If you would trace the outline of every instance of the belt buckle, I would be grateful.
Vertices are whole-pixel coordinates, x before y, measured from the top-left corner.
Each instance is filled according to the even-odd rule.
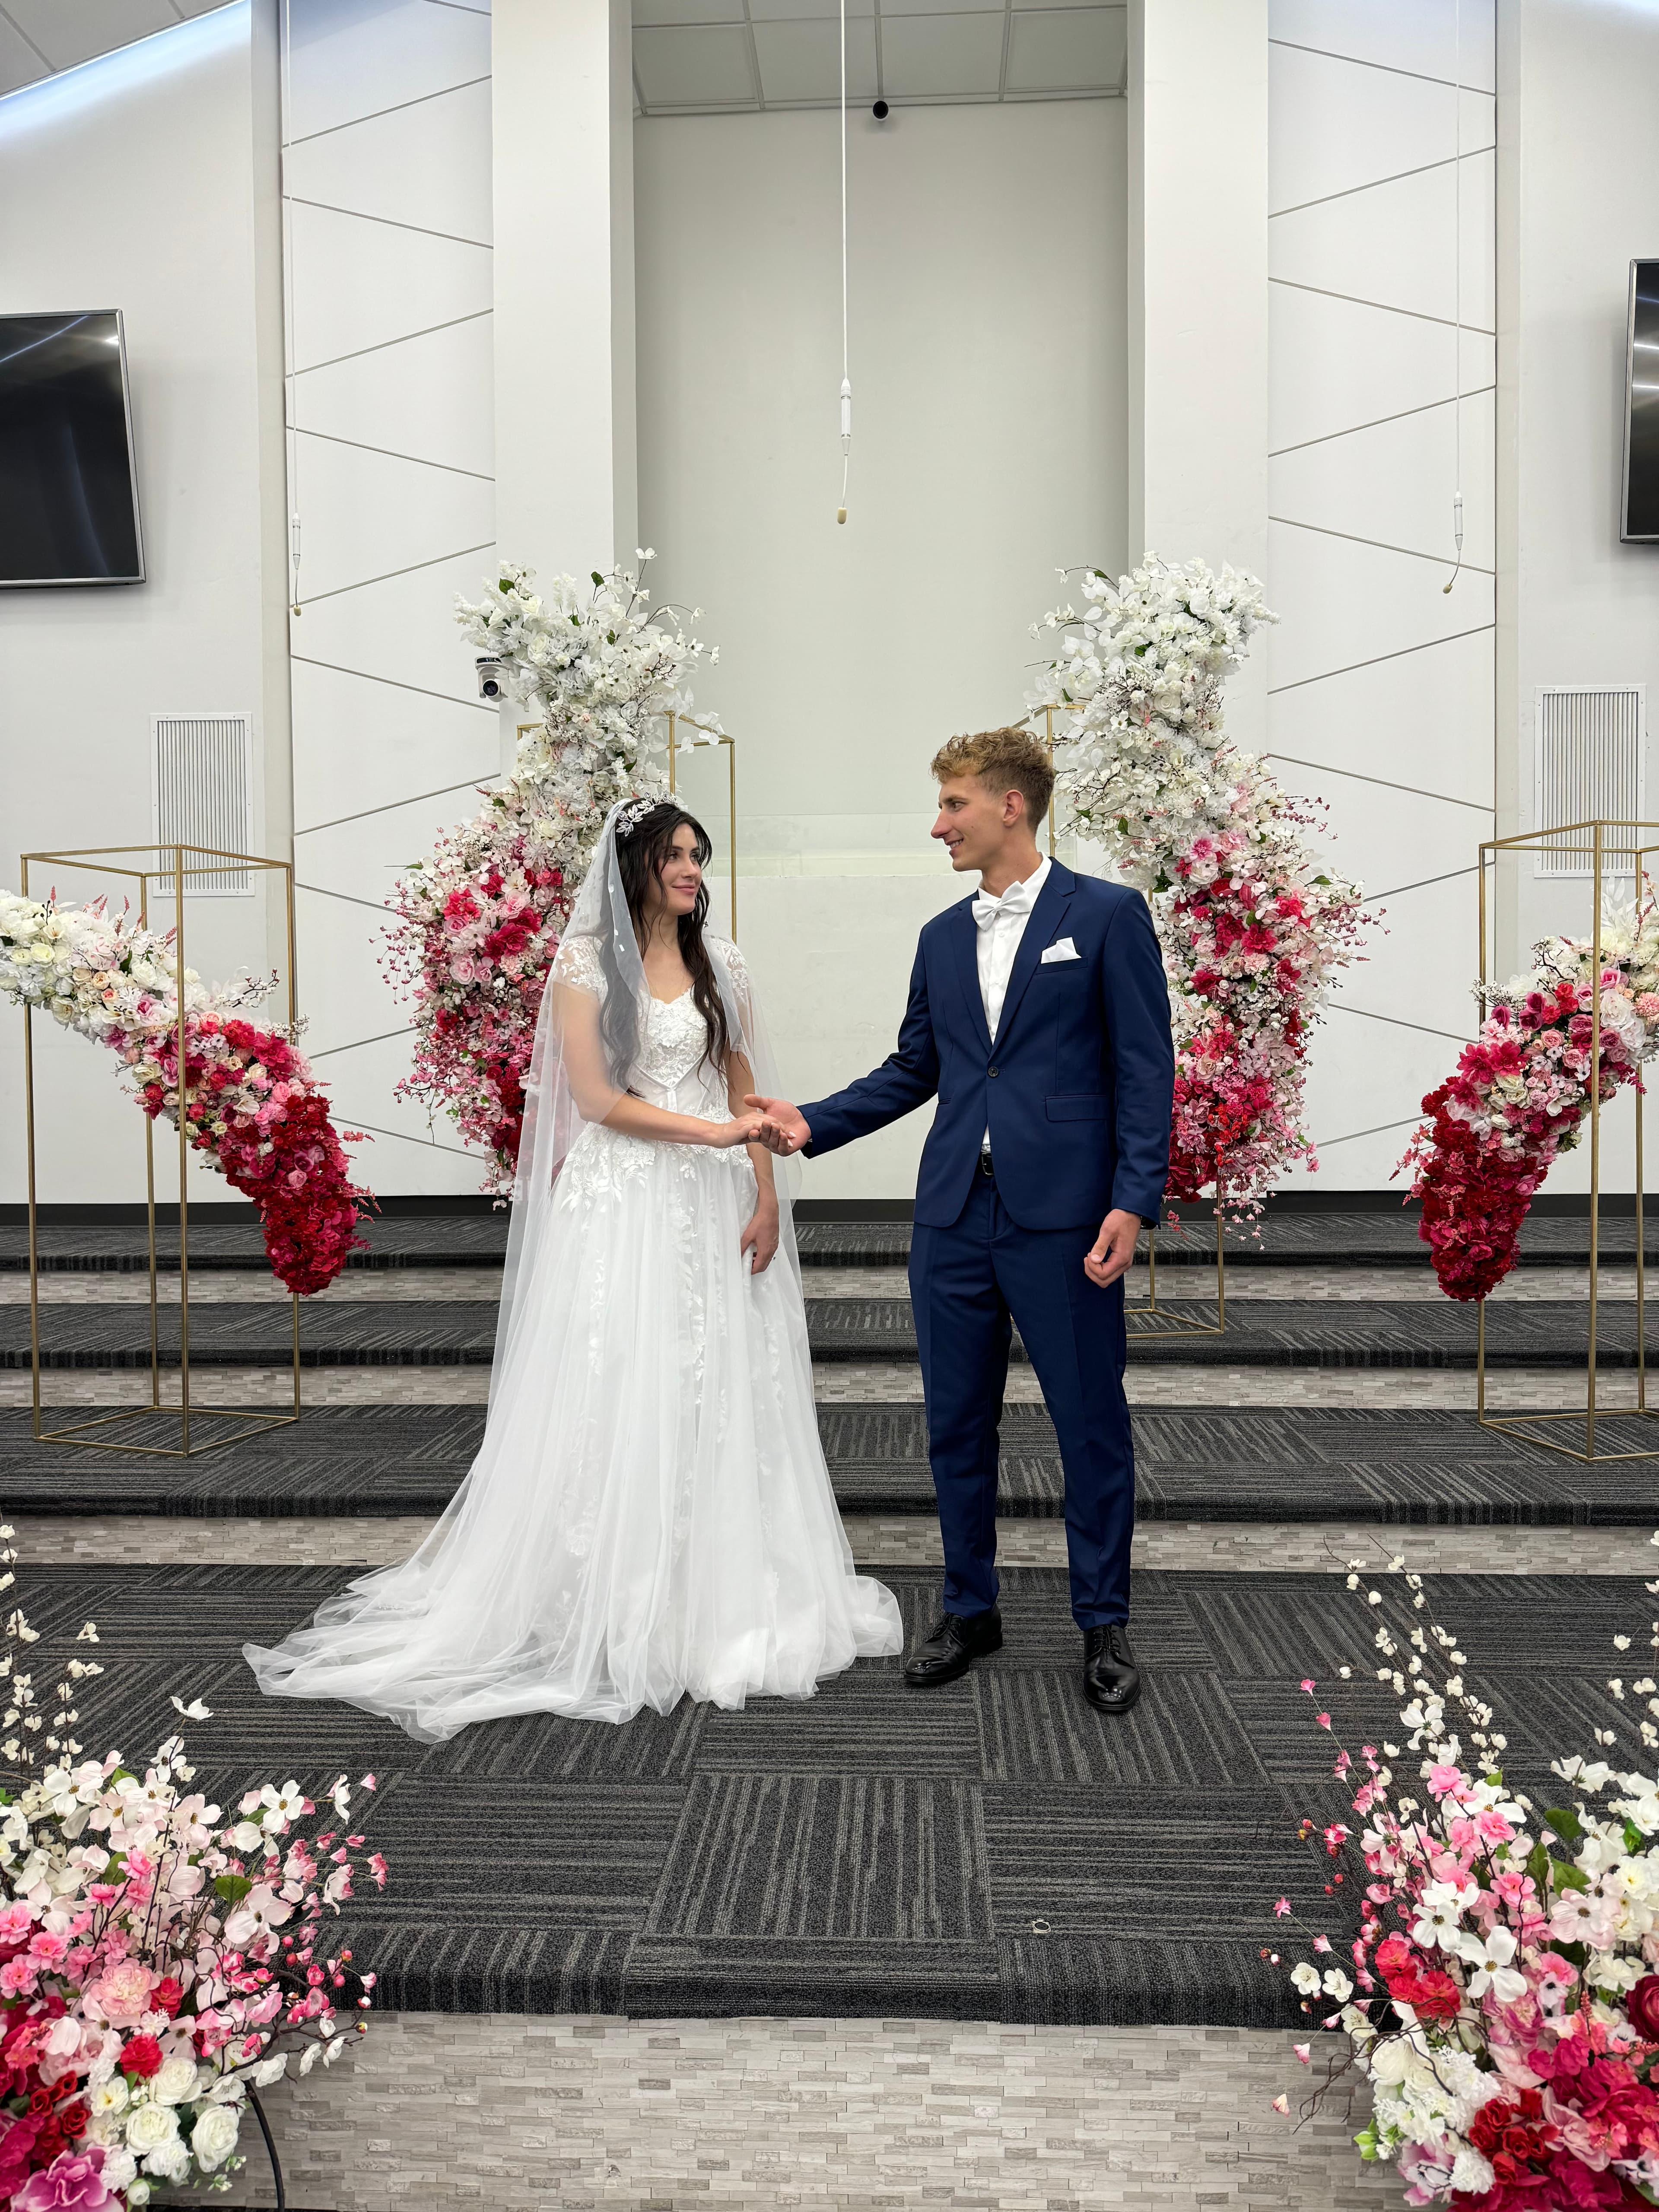
[[[978,1172],[988,1180],[994,1180],[992,1157],[988,1151],[982,1149],[979,1156]]]

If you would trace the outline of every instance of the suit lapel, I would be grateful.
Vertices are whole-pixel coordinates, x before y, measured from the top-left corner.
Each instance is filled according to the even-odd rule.
[[[998,1040],[1009,1035],[1022,998],[1046,945],[1051,942],[1076,885],[1073,873],[1054,861],[1029,918],[1009,977],[997,1032]]]
[[[991,1042],[978,975],[977,952],[978,931],[973,915],[973,902],[971,898],[951,910],[947,937],[972,1034],[979,1047],[988,1057]]]

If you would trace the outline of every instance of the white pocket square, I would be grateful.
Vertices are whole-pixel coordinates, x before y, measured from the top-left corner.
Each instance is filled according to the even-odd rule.
[[[1041,957],[1042,964],[1079,960],[1080,957],[1070,936],[1057,940],[1042,951]]]

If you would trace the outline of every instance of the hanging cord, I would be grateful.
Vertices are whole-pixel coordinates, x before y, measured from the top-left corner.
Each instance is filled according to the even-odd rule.
[[[1461,320],[1462,294],[1461,16],[1461,0],[1455,0],[1455,293],[1454,313],[1455,374],[1455,482],[1452,506],[1455,560],[1452,574],[1443,587],[1443,594],[1449,594],[1460,574],[1464,537],[1463,494],[1462,489],[1462,431],[1461,401],[1462,330]]]
[[[852,390],[848,371],[847,94],[846,32],[846,0],[841,0],[840,14],[841,250],[843,357],[843,374],[840,388],[840,421],[843,468],[841,502],[837,513],[837,524],[846,524],[852,420]]]
[[[282,275],[283,301],[285,441],[289,502],[290,613],[296,618],[302,615],[300,592],[301,531],[299,502],[298,392],[294,319],[295,264],[292,201],[287,188],[287,156],[292,108],[291,85],[291,0],[283,0],[279,17],[281,106],[279,159],[284,261]]]

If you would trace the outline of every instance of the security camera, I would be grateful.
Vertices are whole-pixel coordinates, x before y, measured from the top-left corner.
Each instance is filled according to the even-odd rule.
[[[884,99],[878,98],[873,104],[872,110],[872,116],[878,121],[884,121],[890,112],[889,104]]]
[[[505,696],[505,671],[503,663],[492,659],[479,659],[476,663],[478,692],[481,699],[499,702]]]

